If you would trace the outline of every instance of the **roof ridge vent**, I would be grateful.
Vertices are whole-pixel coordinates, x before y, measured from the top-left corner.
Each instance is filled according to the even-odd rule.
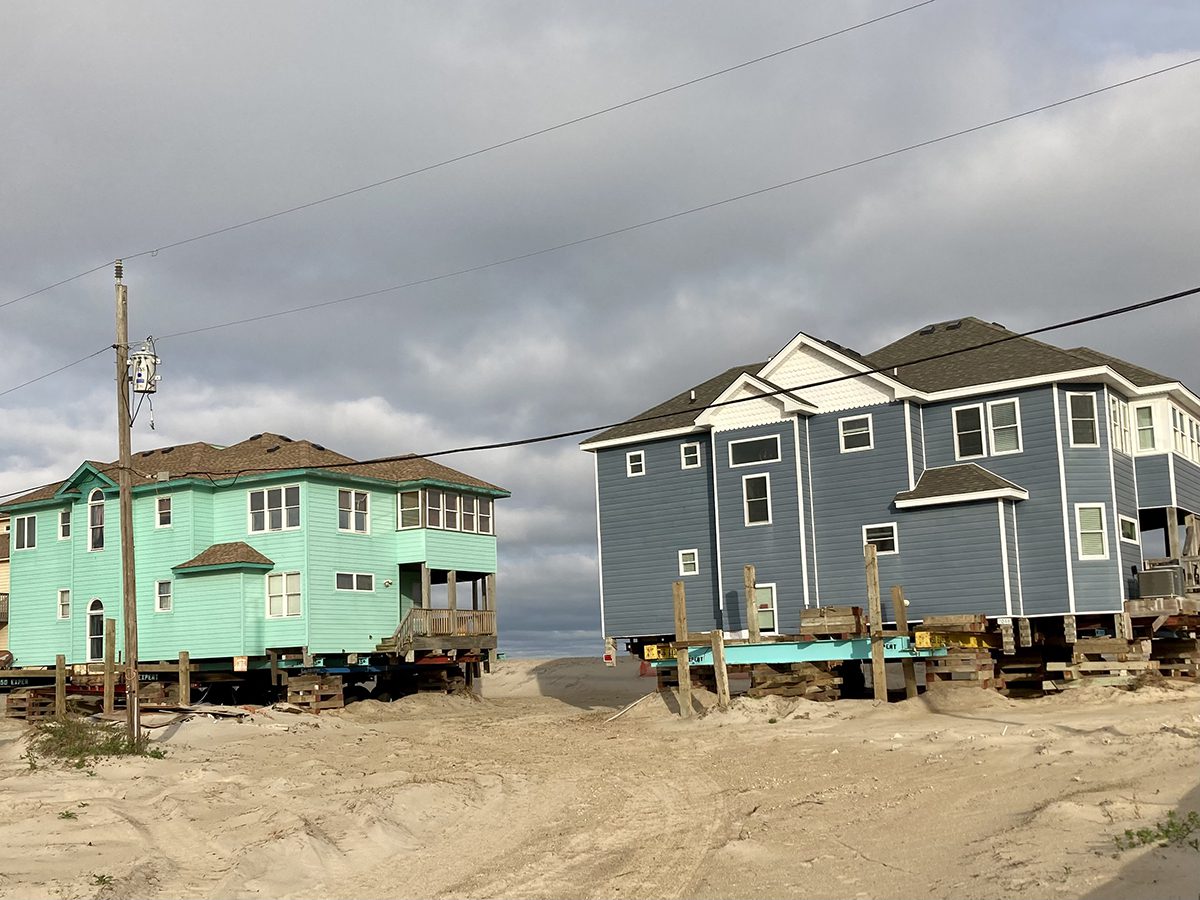
[[[956,330],[962,327],[962,320],[957,320],[946,324],[945,330]]]
[[[924,327],[918,333],[921,335],[927,335],[932,334],[936,332],[936,325],[931,324]]]
[[[280,445],[275,445],[268,448],[265,452],[272,453],[276,452],[280,449]]]
[[[259,440],[264,436],[262,432],[251,436],[247,441],[255,441]]]

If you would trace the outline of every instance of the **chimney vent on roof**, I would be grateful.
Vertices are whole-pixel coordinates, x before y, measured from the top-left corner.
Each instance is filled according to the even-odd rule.
[[[696,402],[696,393],[693,388],[689,393],[689,402]]]
[[[935,333],[936,329],[936,325],[928,325],[920,330],[919,333],[921,335],[927,335]]]

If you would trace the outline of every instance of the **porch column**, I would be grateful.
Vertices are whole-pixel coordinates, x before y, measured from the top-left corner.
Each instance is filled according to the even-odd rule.
[[[419,607],[427,609],[431,607],[431,575],[430,570],[426,563],[422,562],[421,565],[420,575],[421,585],[420,590]]]
[[[484,605],[485,609],[495,612],[496,606],[496,573],[490,573],[486,575]]]
[[[1179,531],[1177,507],[1166,507],[1166,544],[1167,556],[1178,559],[1182,554],[1182,550]]]
[[[454,612],[457,608],[457,573],[454,569],[447,572],[447,591],[448,609]]]

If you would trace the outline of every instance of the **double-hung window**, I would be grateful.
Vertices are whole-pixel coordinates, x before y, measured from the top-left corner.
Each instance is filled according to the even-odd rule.
[[[88,507],[89,538],[88,545],[88,551],[98,551],[104,549],[105,539],[105,503],[103,493],[100,489],[94,489],[89,496]]]
[[[444,527],[448,530],[459,530],[459,494],[447,492],[444,496]]]
[[[161,528],[172,526],[172,498],[168,496],[166,497],[158,497],[156,500],[156,527]]]
[[[369,533],[369,493],[364,491],[341,489],[338,493],[338,527],[340,531],[347,531],[357,533]]]
[[[157,612],[170,612],[173,607],[173,588],[171,580],[161,580],[156,582],[156,603],[155,608]]]
[[[13,523],[13,550],[19,550],[36,549],[36,514],[16,517]]]
[[[986,455],[986,444],[984,432],[984,420],[983,405],[977,404],[970,406],[960,407],[953,410],[953,417],[955,437],[955,460],[979,458]]]
[[[266,578],[267,592],[267,616],[272,618],[285,617],[293,617],[301,615],[301,577],[299,572],[277,572],[268,574]]]
[[[1079,560],[1098,560],[1109,559],[1104,506],[1100,504],[1075,504],[1078,556]]]
[[[421,490],[404,491],[399,494],[398,517],[399,517],[398,526],[401,529],[420,528],[421,524]]]
[[[65,540],[70,538],[71,534],[71,510],[69,507],[59,511],[58,522],[58,536],[59,540]]]
[[[300,489],[298,484],[288,486],[248,491],[249,515],[249,531],[254,532],[263,532],[289,530],[300,528]]]
[[[773,633],[777,631],[776,597],[776,584],[754,584],[756,611],[760,633]]]
[[[636,477],[645,475],[645,451],[629,451],[626,455],[626,461],[627,477]]]
[[[987,408],[991,454],[998,455],[1022,452],[1022,441],[1019,402],[1016,398],[989,402]]]
[[[771,524],[772,518],[770,491],[770,476],[767,474],[745,475],[742,480],[743,490],[744,524],[750,526]]]
[[[466,495],[461,496],[461,531],[471,533],[476,532],[476,515],[477,497]]]
[[[68,589],[60,589],[58,592],[57,607],[57,619],[69,619],[71,612],[71,591]]]
[[[1110,441],[1114,450],[1126,454],[1133,454],[1133,449],[1130,426],[1129,408],[1127,403],[1111,393],[1109,399],[1109,423]]]
[[[493,535],[493,500],[490,498],[484,498],[480,497],[478,501],[478,513],[477,517],[478,531],[481,534]]]
[[[370,592],[374,590],[374,575],[367,573],[354,573],[340,572],[335,574],[335,590],[342,591]]]
[[[426,519],[428,527],[433,528],[442,528],[443,499],[445,494],[440,490],[431,488],[426,491],[427,504],[426,511]]]
[[[680,577],[685,576],[697,575],[699,571],[698,560],[698,549],[688,549],[678,551],[678,569]]]
[[[844,453],[868,450],[873,449],[873,434],[872,415],[865,415],[838,419],[840,442],[840,452]]]
[[[894,555],[899,553],[898,546],[897,527],[896,523],[881,523],[862,527],[862,540],[864,546],[869,544],[875,546],[877,555]]]
[[[1154,450],[1156,445],[1154,416],[1153,407],[1146,405],[1134,407],[1134,415],[1137,440],[1137,447],[1139,451],[1145,451]]]
[[[1096,397],[1094,393],[1067,393],[1071,447],[1099,447],[1096,406]]]
[[[681,469],[687,469],[700,468],[702,464],[701,460],[700,445],[697,441],[680,444],[681,464]]]

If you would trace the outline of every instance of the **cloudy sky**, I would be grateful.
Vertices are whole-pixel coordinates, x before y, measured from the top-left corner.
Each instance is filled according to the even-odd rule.
[[[198,440],[229,444],[264,429],[312,439],[358,457],[441,449],[618,421],[729,366],[766,358],[800,329],[866,351],[929,322],[971,314],[1023,329],[1200,285],[1200,63],[1020,121],[679,219],[553,253],[317,310],[164,339],[155,433],[138,421],[134,449]],[[5,3],[0,9],[0,211],[0,304],[94,266],[458,156],[906,7],[906,2],[737,3],[116,3]],[[1193,3],[940,0],[894,18],[557,131],[291,215],[129,260],[131,336],[167,335],[430,278],[620,228],[902,147],[1200,56],[1200,7]],[[599,652],[592,463],[571,440],[443,459],[514,491],[499,511],[502,625],[510,652],[543,654]],[[0,494],[65,476],[83,458],[115,458],[111,359],[107,353],[0,398]],[[112,279],[110,267],[0,309],[0,392],[112,343]],[[1199,304],[1188,301],[1048,337],[1068,347],[1086,343],[1200,385]]]

